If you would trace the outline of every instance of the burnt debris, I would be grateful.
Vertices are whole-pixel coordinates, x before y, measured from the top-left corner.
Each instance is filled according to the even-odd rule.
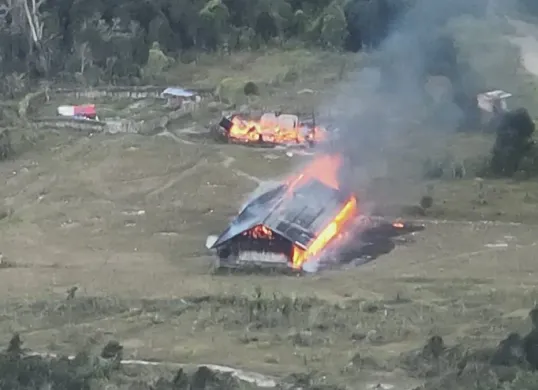
[[[265,113],[260,116],[249,116],[236,113],[225,116],[215,125],[211,129],[211,133],[216,142],[241,144],[262,147],[273,147],[278,145],[308,147],[312,147],[326,139],[327,129],[316,126],[313,114],[311,118],[301,118],[297,115],[285,114],[277,112],[275,113]]]

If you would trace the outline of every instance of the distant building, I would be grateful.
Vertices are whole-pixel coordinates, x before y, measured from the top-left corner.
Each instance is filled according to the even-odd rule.
[[[477,100],[478,106],[481,110],[482,114],[481,122],[484,124],[490,123],[498,114],[508,111],[507,99],[513,96],[511,94],[501,90],[495,90],[483,93],[477,95]]]
[[[168,87],[161,93],[161,97],[167,100],[167,106],[177,109],[182,108],[186,102],[193,103],[198,103],[201,101],[201,97],[195,93],[191,91],[182,88],[172,87]]]
[[[507,110],[507,99],[513,95],[501,90],[495,90],[484,93],[479,94],[477,97],[478,105],[482,110],[487,112],[494,113],[502,112]]]
[[[96,120],[98,121],[99,119],[97,115],[96,108],[95,104],[86,104],[84,105],[60,106],[57,108],[57,112],[60,116],[69,117],[75,119]]]

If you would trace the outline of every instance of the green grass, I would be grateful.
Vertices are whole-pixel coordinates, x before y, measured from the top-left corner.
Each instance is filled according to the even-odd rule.
[[[493,296],[473,280],[428,283],[423,280],[406,281],[411,285],[402,294],[386,297],[387,285],[381,286],[380,299],[360,300],[360,284],[349,287],[347,299],[297,298],[281,279],[270,288],[282,291],[276,295],[269,291],[254,292],[251,278],[233,281],[236,290],[245,288],[246,292],[224,291],[205,296],[145,301],[128,301],[112,298],[77,298],[70,301],[61,298],[14,307],[5,306],[6,320],[0,319],[0,327],[7,335],[14,327],[23,330],[56,326],[59,332],[41,338],[56,339],[59,350],[72,348],[71,331],[74,338],[86,336],[94,329],[87,321],[113,316],[115,331],[127,340],[139,331],[144,339],[179,336],[174,345],[166,338],[165,347],[180,344],[189,361],[213,358],[232,363],[247,362],[269,372],[307,372],[314,369],[330,371],[330,381],[349,382],[372,371],[383,371],[385,358],[394,357],[393,366],[403,368],[398,352],[421,347],[427,335],[437,332],[471,340],[468,344],[495,343],[511,328],[501,309],[520,307],[536,297],[536,290],[528,294],[519,288],[508,303],[508,293]],[[387,158],[387,175],[382,180],[398,177],[408,188],[397,186],[378,193],[391,193],[401,201],[407,188],[414,191],[412,201],[417,203],[424,186],[433,185],[434,206],[426,216],[451,219],[495,219],[537,221],[535,194],[538,190],[538,182],[484,181],[485,203],[481,203],[475,179],[425,181],[420,175],[423,162],[427,157],[460,161],[488,154],[493,140],[493,136],[480,134],[450,134],[418,126],[393,140],[392,149],[379,157]],[[229,78],[238,90],[247,81],[253,80],[262,86],[261,96],[250,101],[252,106],[269,107],[282,106],[289,110],[305,107],[319,108],[343,78],[342,70],[358,70],[365,57],[303,50],[240,53],[219,57],[201,55],[195,65],[176,64],[168,73],[169,83],[205,86],[214,86]],[[503,41],[499,44],[491,24],[463,18],[457,26],[459,43],[473,65],[485,78],[488,89],[501,88],[514,93],[521,102],[533,107],[533,89],[527,85],[529,75],[521,71],[513,45]],[[192,192],[186,183],[176,195],[161,199],[163,206],[181,199],[182,218],[189,218],[189,208],[195,208],[189,230],[191,234],[201,218],[196,204],[209,204],[219,212],[226,208],[235,211],[233,193],[231,202],[219,193],[199,190],[205,185],[224,186],[226,177],[212,166],[207,166],[195,179]],[[262,154],[239,146],[217,149],[236,159],[229,166],[263,178],[290,171],[291,160],[267,161]],[[130,99],[108,100],[95,100],[102,117],[117,116],[139,120],[159,116],[166,109],[158,102],[136,108]],[[135,161],[144,161],[143,150],[139,150],[133,160],[119,159],[111,166],[125,170],[120,178],[147,174],[151,163],[137,165]],[[115,153],[115,149],[105,147],[104,137],[96,137],[86,143],[97,142],[99,153],[92,162],[85,148],[71,158],[75,161],[96,165]],[[162,162],[162,155],[175,155],[184,149],[161,138],[156,159]],[[39,114],[55,116],[57,105],[88,103],[84,99],[74,100],[54,99]],[[162,215],[151,216],[162,226],[170,223],[171,213],[161,207]],[[303,88],[331,92],[298,97],[296,92]],[[54,190],[75,192],[73,181],[66,181]],[[215,149],[205,150],[197,160],[217,157]],[[6,219],[0,226],[24,222],[19,213],[15,219]],[[323,274],[316,282],[324,289],[330,282]],[[201,121],[212,114],[217,119],[220,113],[204,112],[195,121]],[[306,388],[320,378],[305,378]],[[87,181],[91,188],[83,197],[89,199],[94,184]],[[213,278],[214,286],[225,285],[220,279]],[[474,333],[477,329],[485,332],[479,340]],[[217,348],[209,344],[208,335],[214,338]],[[424,296],[435,295],[435,301],[427,302]],[[473,378],[479,380],[484,377],[478,370]],[[65,165],[64,156],[56,162]],[[394,279],[379,282],[394,284]]]
[[[273,49],[261,52],[235,52],[229,55],[222,55],[216,58],[212,55],[200,55],[196,61],[190,64],[178,63],[168,70],[166,77],[170,80],[189,83],[194,82],[197,86],[206,87],[213,87],[219,84],[223,79],[231,78],[243,81],[252,81],[264,84],[270,84],[284,82],[286,78],[293,79],[292,73],[297,73],[300,78],[308,77],[314,79],[316,75],[308,74],[308,71],[324,69],[324,77],[345,64],[351,65],[356,60],[356,56],[348,54],[325,52],[317,50],[298,49],[285,51]],[[214,66],[217,61],[219,66]]]
[[[57,107],[63,105],[95,104],[98,116],[102,119],[111,118],[122,118],[136,120],[145,120],[159,117],[171,110],[165,106],[164,100],[151,98],[136,100],[126,98],[122,99],[98,98],[100,99],[70,98],[59,95],[54,97],[45,104],[39,107],[38,111],[31,116],[34,118],[42,117],[49,118],[57,117]]]

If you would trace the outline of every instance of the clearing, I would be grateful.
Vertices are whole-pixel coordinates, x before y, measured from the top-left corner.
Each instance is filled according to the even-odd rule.
[[[367,181],[361,189],[366,195],[379,194],[376,207],[402,215],[402,206],[414,206],[427,189],[434,192],[434,208],[425,216],[426,230],[415,235],[415,241],[361,267],[332,271],[304,278],[254,275],[215,276],[210,274],[211,259],[204,246],[207,235],[221,231],[259,181],[281,177],[302,159],[277,149],[261,150],[192,139],[181,128],[172,126],[156,137],[130,134],[86,136],[67,129],[43,132],[43,138],[34,148],[0,165],[5,218],[0,221],[0,246],[3,256],[0,278],[1,307],[0,336],[7,341],[13,332],[19,332],[31,350],[73,354],[91,343],[100,344],[111,338],[119,340],[125,348],[125,358],[153,359],[172,362],[221,364],[278,376],[317,370],[340,382],[387,383],[406,388],[418,384],[403,371],[386,372],[386,362],[424,344],[426,338],[437,333],[448,342],[472,345],[495,344],[510,331],[528,329],[526,313],[538,299],[534,255],[538,241],[537,182],[484,181],[479,190],[475,179],[425,181],[403,172],[419,172],[424,159],[412,135],[396,141],[383,170],[398,173]],[[317,73],[322,65],[325,78],[316,81],[310,76],[289,83],[282,79],[291,70],[273,71],[267,84],[273,93],[263,104],[292,100],[306,106],[327,98],[321,93],[302,97],[295,92],[307,86],[318,92],[341,72],[342,62],[323,56],[306,63],[307,76]],[[488,150],[493,139],[485,135],[421,134],[416,136],[442,146],[453,159],[461,160]],[[128,117],[129,103],[101,102]],[[254,75],[264,75],[254,58],[251,63]],[[66,301],[67,289],[78,287],[75,298]],[[199,129],[218,113],[197,122]],[[207,79],[211,73],[209,69],[200,77]],[[356,366],[359,351],[362,367]],[[39,115],[50,116],[46,108]]]

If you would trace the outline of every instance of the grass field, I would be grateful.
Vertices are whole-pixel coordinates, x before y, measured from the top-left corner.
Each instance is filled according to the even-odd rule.
[[[180,124],[171,124],[166,133],[153,137],[129,134],[84,136],[64,130],[44,132],[32,148],[0,165],[2,211],[0,247],[3,257],[0,273],[0,337],[6,341],[18,331],[28,347],[35,351],[71,354],[114,338],[124,346],[125,357],[194,364],[222,364],[284,378],[292,374],[318,372],[328,382],[366,387],[382,383],[404,390],[418,386],[427,378],[411,369],[404,356],[421,347],[431,335],[441,335],[447,344],[476,348],[495,345],[511,331],[526,332],[530,327],[526,315],[538,299],[534,257],[538,220],[538,181],[485,180],[478,184],[476,178],[424,180],[422,170],[426,158],[444,156],[456,162],[487,154],[493,141],[492,136],[442,133],[420,128],[393,137],[385,152],[356,174],[360,199],[391,215],[425,220],[426,228],[409,243],[366,265],[299,278],[274,275],[241,275],[219,276],[210,274],[211,256],[204,247],[206,237],[223,229],[252,190],[263,180],[282,177],[298,166],[303,158],[278,149],[261,150],[231,145],[221,145],[188,136]],[[252,106],[316,107],[330,100],[338,90],[328,88],[364,59],[334,54],[269,52],[264,57],[251,53],[198,63],[198,67],[173,70],[191,84],[217,84],[224,78],[253,80],[266,88]],[[98,101],[105,111],[137,119],[140,111],[129,102]],[[426,192],[433,195],[435,205],[420,217],[409,211]],[[197,129],[218,118],[219,112],[196,119]],[[75,297],[66,301],[68,289],[78,287]],[[427,388],[455,389],[459,379],[450,385]],[[37,115],[50,116],[50,109],[45,106]],[[297,94],[307,87],[315,93]],[[423,153],[426,144],[432,157]]]

